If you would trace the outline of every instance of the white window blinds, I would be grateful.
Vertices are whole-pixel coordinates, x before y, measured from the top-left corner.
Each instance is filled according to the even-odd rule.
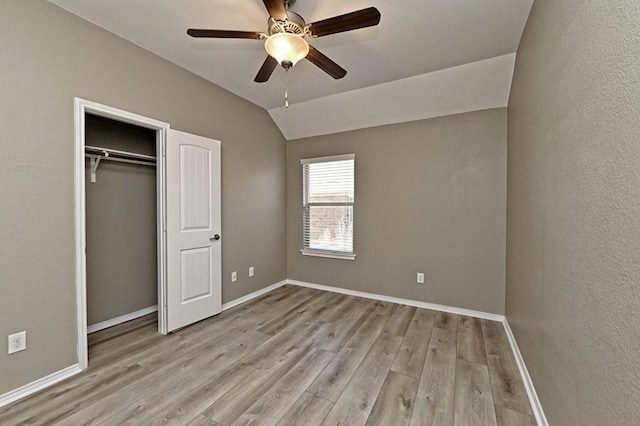
[[[338,156],[324,157],[301,160],[303,173],[303,254],[354,259],[355,258],[353,239],[354,193],[355,154],[347,154]]]

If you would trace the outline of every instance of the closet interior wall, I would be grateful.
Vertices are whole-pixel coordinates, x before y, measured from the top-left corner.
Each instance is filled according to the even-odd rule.
[[[85,164],[86,186],[87,323],[92,325],[153,306],[157,304],[157,219],[156,168],[144,165],[131,164],[102,160],[98,167],[95,184],[90,182],[90,168],[88,157]],[[85,141],[86,145],[156,156],[156,131],[109,119],[87,114],[86,118]]]

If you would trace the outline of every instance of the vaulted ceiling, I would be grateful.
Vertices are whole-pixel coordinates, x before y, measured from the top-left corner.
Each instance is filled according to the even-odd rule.
[[[252,80],[266,57],[263,42],[257,40],[193,39],[186,34],[186,28],[206,28],[244,30],[266,32],[268,14],[261,0],[108,0],[49,0],[54,3],[268,110],[286,138],[291,139],[507,105],[517,47],[533,0],[297,0],[291,10],[303,16],[308,23],[371,6],[378,8],[382,15],[380,25],[310,40],[311,44],[346,69],[348,73],[342,80],[335,80],[307,61],[301,61],[287,74],[290,108],[284,109],[285,71],[278,67],[267,83],[256,83]]]

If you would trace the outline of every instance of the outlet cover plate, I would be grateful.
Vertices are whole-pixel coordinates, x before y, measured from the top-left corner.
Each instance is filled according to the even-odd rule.
[[[417,283],[424,284],[424,273],[417,273]]]
[[[237,272],[235,271],[233,272],[232,272],[231,276],[231,280],[232,282],[236,282],[237,280]]]
[[[249,268],[249,277],[253,277],[254,275],[254,267],[252,266],[250,267]]]
[[[8,354],[10,354],[21,351],[26,349],[26,330],[18,333],[12,334],[8,336]]]

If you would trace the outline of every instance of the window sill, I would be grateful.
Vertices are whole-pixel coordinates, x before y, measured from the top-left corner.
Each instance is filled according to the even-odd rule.
[[[346,254],[326,252],[313,250],[304,249],[299,251],[306,256],[311,256],[336,259],[349,260],[353,261],[356,257],[356,254]]]

